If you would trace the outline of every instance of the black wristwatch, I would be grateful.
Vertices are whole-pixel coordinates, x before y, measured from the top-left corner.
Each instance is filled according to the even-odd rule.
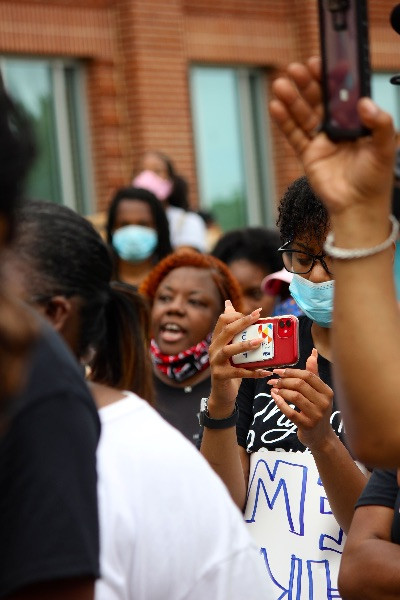
[[[199,416],[199,422],[201,427],[205,427],[209,429],[222,429],[229,428],[235,426],[238,420],[239,414],[239,409],[237,403],[235,403],[234,411],[231,416],[221,419],[215,419],[209,416],[208,411],[208,398],[202,398],[201,402],[201,406]]]

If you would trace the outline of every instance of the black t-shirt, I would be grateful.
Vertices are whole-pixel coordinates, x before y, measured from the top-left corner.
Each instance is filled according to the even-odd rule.
[[[394,510],[394,514],[391,531],[391,540],[393,543],[400,544],[400,490],[397,481],[397,471],[393,469],[388,470],[374,469],[368,482],[356,504],[356,507],[376,505],[387,507]]]
[[[156,376],[154,376],[155,389],[156,393],[156,408],[166,421],[167,421],[198,447],[200,442],[200,428],[198,418],[201,399],[210,395],[211,383],[211,377],[208,377],[204,380],[192,386],[176,387],[167,384],[162,381]]]
[[[96,578],[99,573],[99,543],[96,482],[96,449],[100,432],[100,423],[96,408],[76,362],[56,333],[47,326],[43,326],[43,330],[32,351],[26,387],[23,392],[13,403],[13,414],[9,425],[0,441],[0,599],[32,583],[84,577]]]
[[[239,408],[239,418],[237,426],[237,437],[239,445],[243,446],[249,453],[257,451],[261,448],[294,452],[305,450],[305,446],[297,439],[297,427],[279,410],[270,394],[270,387],[265,379],[243,379],[239,391],[237,400]],[[301,316],[299,320],[299,362],[292,368],[305,369],[306,362],[314,347],[311,332],[312,321],[307,316]],[[331,363],[326,359],[318,354],[318,367],[320,379],[332,388]],[[331,423],[334,430],[343,442],[343,427],[340,412],[333,400]]]

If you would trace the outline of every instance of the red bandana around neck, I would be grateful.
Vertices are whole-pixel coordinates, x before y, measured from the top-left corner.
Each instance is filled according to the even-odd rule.
[[[206,338],[197,344],[175,355],[170,355],[162,353],[154,339],[152,339],[150,348],[153,365],[162,373],[174,381],[180,383],[191,377],[197,373],[205,370],[209,365],[209,357],[208,352],[211,341],[211,332]]]

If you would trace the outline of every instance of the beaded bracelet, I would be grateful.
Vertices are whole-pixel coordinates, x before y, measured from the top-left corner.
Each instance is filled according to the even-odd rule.
[[[373,247],[365,249],[347,249],[334,246],[334,235],[331,231],[327,236],[324,246],[325,253],[334,259],[345,260],[363,258],[379,253],[390,247],[390,245],[396,241],[399,233],[399,223],[393,215],[390,215],[389,218],[392,224],[392,230],[390,236],[382,243]]]

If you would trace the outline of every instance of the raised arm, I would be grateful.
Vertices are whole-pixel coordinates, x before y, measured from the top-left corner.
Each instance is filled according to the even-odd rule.
[[[398,465],[400,454],[400,319],[396,298],[392,270],[393,251],[389,248],[368,257],[346,260],[335,260],[335,303],[333,329],[333,340],[336,388],[349,440],[357,456],[366,464]],[[274,86],[275,99],[270,103],[270,112],[302,162],[309,181],[329,210],[335,246],[349,250],[371,248],[380,244],[388,237],[391,229],[389,221],[395,147],[394,132],[391,117],[366,98],[359,101],[359,113],[362,121],[371,131],[371,135],[352,142],[332,143],[324,133],[316,133],[322,115],[321,92],[319,81],[320,64],[318,59],[310,59],[307,65],[293,64],[288,67],[287,76],[276,80]]]

